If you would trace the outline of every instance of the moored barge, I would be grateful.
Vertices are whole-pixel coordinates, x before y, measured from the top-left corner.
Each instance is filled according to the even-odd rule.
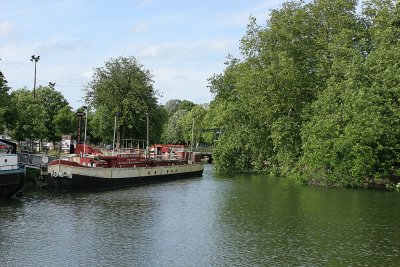
[[[113,189],[131,186],[138,184],[147,183],[172,179],[177,179],[193,177],[201,177],[203,170],[203,166],[199,157],[195,157],[188,152],[183,152],[183,146],[169,145],[155,145],[151,147],[152,155],[143,150],[135,149],[112,155],[104,155],[102,152],[84,144],[77,144],[74,149],[74,153],[65,158],[52,161],[48,165],[47,186],[49,190],[70,191],[87,191]]]
[[[16,144],[6,140],[0,139],[0,199],[10,198],[16,194],[23,186],[25,182],[25,169],[23,165],[18,164],[18,156],[16,153]]]

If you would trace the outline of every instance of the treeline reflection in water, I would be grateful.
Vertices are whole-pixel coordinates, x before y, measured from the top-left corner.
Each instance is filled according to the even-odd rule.
[[[400,246],[399,212],[400,195],[395,193],[363,190],[331,189],[295,185],[281,178],[259,175],[222,176],[213,173],[212,165],[206,165],[203,177],[135,187],[120,190],[91,193],[54,193],[26,189],[22,198],[0,201],[0,266],[271,266],[304,265],[308,266],[333,265],[353,265],[392,266],[400,264],[399,250]]]

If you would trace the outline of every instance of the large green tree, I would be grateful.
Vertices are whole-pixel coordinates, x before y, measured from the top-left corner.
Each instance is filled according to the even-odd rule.
[[[61,140],[61,134],[58,130],[60,125],[56,125],[55,118],[56,120],[58,114],[60,110],[65,109],[70,109],[67,101],[61,93],[61,92],[57,91],[50,87],[46,87],[40,86],[36,91],[36,100],[45,114],[46,114],[44,123],[46,128],[45,134],[43,137],[51,142],[55,142]],[[71,123],[68,119],[65,123],[66,128],[71,128]]]
[[[189,111],[196,105],[192,102],[187,100],[171,99],[165,103],[164,107],[167,112],[167,113],[170,118],[175,112],[179,110],[184,110]]]
[[[346,185],[359,186],[366,182],[398,181],[398,155],[396,141],[398,137],[398,66],[400,12],[396,1],[384,0],[364,1],[363,14],[357,14],[357,0],[318,0],[307,3],[300,1],[287,2],[279,9],[272,11],[266,26],[260,26],[251,17],[247,32],[241,42],[242,60],[230,58],[224,72],[210,78],[210,89],[216,95],[204,120],[210,125],[225,129],[214,151],[216,169],[220,171],[233,172],[260,171],[291,175],[300,173],[306,182],[340,186]]]
[[[12,138],[17,141],[24,141],[28,139],[44,139],[48,135],[46,126],[45,122],[47,117],[45,111],[42,107],[38,99],[34,99],[31,91],[25,88],[16,90],[11,93],[11,106],[10,111],[13,116],[13,119],[9,126],[9,132]]]
[[[93,133],[104,142],[111,142],[113,137],[113,131],[115,116],[117,114],[117,120],[118,136],[125,138],[146,139],[146,120],[148,115],[150,122],[150,138],[152,143],[160,139],[162,125],[165,117],[160,107],[158,106],[156,97],[157,93],[153,88],[153,82],[151,73],[133,57],[120,57],[115,59],[111,59],[105,63],[105,66],[96,68],[93,75],[93,80],[85,87],[86,100],[87,104],[96,111],[93,121],[97,129],[93,129]]]
[[[187,139],[185,139],[183,125],[182,121],[185,116],[188,112],[187,110],[177,110],[168,120],[164,125],[164,127],[162,137],[162,141],[165,143],[179,144],[183,144],[187,143]]]
[[[340,75],[331,75],[327,88],[318,98],[313,105],[311,120],[305,126],[303,131],[304,147],[304,154],[301,161],[303,174],[302,178],[309,183],[315,183],[338,186],[348,185],[357,186],[373,183],[392,185],[399,181],[400,149],[398,142],[400,135],[400,128],[399,117],[400,113],[399,102],[400,94],[399,83],[400,71],[398,67],[400,47],[400,34],[398,8],[393,1],[365,1],[362,20],[365,24],[365,36],[361,43],[368,44],[364,49],[347,53],[353,57],[344,64],[340,64],[335,68]]]
[[[59,138],[63,135],[75,135],[77,130],[77,116],[75,112],[73,112],[69,106],[65,106],[58,110],[53,119],[53,124],[55,128],[55,136]]]
[[[165,110],[166,118],[163,129],[162,136],[162,141],[165,143],[173,143],[177,144],[180,143],[184,144],[188,144],[191,139],[187,135],[187,128],[184,124],[186,119],[184,118],[192,117],[192,109],[197,106],[197,105],[190,101],[184,100],[174,99],[167,101],[163,108]]]
[[[0,134],[4,131],[6,127],[5,127],[8,121],[7,118],[7,114],[9,113],[10,101],[9,88],[6,80],[2,72],[0,70]]]
[[[48,87],[39,87],[36,92],[36,97],[34,98],[32,93],[33,92],[24,88],[12,91],[10,95],[10,105],[8,112],[12,118],[12,119],[8,125],[8,131],[13,139],[18,141],[33,140],[47,140],[53,142],[61,140],[62,131],[67,128],[71,128],[71,116],[69,120],[60,119],[61,113],[67,110],[71,112],[67,102],[61,93]]]

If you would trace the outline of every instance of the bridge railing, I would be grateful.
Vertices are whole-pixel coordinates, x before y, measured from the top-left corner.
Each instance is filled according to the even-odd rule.
[[[40,167],[45,165],[50,161],[56,159],[55,157],[50,157],[46,155],[42,154],[35,154],[23,153],[19,153],[18,156],[18,162],[19,162],[27,166],[35,168],[40,168]]]
[[[203,152],[212,153],[213,149],[213,147],[211,146],[197,146],[193,148],[193,152]]]

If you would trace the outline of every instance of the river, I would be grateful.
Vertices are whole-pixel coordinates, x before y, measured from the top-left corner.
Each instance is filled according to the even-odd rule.
[[[295,185],[281,178],[259,175],[222,176],[213,173],[212,165],[206,165],[203,177],[147,185],[112,191],[91,193],[55,193],[26,189],[22,197],[10,200],[0,201],[0,266],[295,266],[400,266],[400,194],[388,192],[346,189],[331,189]]]

